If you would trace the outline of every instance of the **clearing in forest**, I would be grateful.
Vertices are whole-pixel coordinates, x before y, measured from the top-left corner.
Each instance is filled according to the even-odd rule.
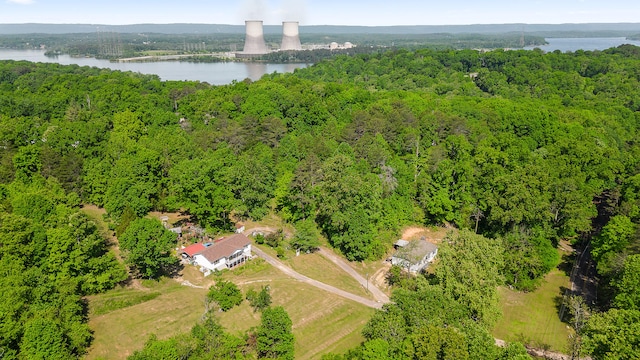
[[[509,341],[518,341],[530,346],[541,349],[546,349],[566,353],[568,348],[568,342],[571,331],[566,324],[560,321],[558,314],[559,307],[564,291],[569,284],[569,278],[562,270],[555,269],[546,275],[540,287],[534,291],[526,293],[511,290],[504,287],[499,288],[499,293],[502,305],[503,316],[494,329],[493,335],[497,338]]]
[[[361,334],[362,329],[373,313],[373,309],[290,278],[261,259],[255,259],[241,267],[205,278],[194,267],[186,266],[179,279],[164,279],[159,282],[142,281],[146,289],[125,288],[115,289],[106,293],[89,297],[91,315],[89,324],[94,333],[95,339],[86,359],[123,359],[142,347],[152,333],[162,339],[188,331],[201,317],[204,311],[204,298],[208,287],[216,280],[227,279],[237,283],[244,293],[252,288],[258,290],[265,285],[270,285],[273,305],[283,305],[292,319],[295,338],[296,359],[314,359],[327,352],[343,352],[356,346],[364,340]],[[254,313],[245,300],[242,305],[227,312],[216,312],[223,326],[231,333],[242,333],[260,323],[260,313]],[[320,273],[322,269],[311,269],[315,264],[327,271],[330,263],[315,257],[304,269],[313,273]],[[337,284],[347,284],[356,282],[345,273],[339,279],[339,271],[329,271]],[[115,301],[123,307],[107,305]]]

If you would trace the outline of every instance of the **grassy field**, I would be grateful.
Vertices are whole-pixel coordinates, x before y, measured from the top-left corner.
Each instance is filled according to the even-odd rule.
[[[89,325],[94,332],[94,340],[85,359],[123,359],[142,347],[152,333],[162,339],[188,331],[203,316],[205,295],[209,286],[219,279],[228,279],[235,283],[245,292],[252,288],[258,290],[262,286],[269,284],[274,305],[283,305],[292,319],[295,338],[296,359],[315,359],[328,352],[341,353],[356,346],[363,340],[361,330],[372,315],[374,310],[364,306],[291,279],[262,260],[257,258],[241,267],[205,278],[195,267],[186,266],[178,279],[167,279],[157,282],[133,280],[128,286],[115,289],[103,294],[88,297],[90,317]],[[360,284],[330,261],[318,254],[306,254],[296,257],[294,252],[289,251],[284,262],[297,271],[312,278],[364,297],[371,297]],[[246,302],[226,313],[216,313],[224,327],[232,333],[241,334],[260,323],[260,313],[254,313]],[[89,205],[82,208],[94,221],[115,246],[116,242],[103,219],[104,209]],[[179,220],[178,214],[152,213],[149,217],[169,216],[169,224]],[[266,226],[277,227],[282,224],[274,217]],[[197,287],[180,285],[183,281],[187,281]],[[268,252],[275,256],[273,249],[262,247]],[[259,226],[265,224],[248,224],[248,226]]]
[[[187,331],[200,319],[204,310],[203,300],[208,288],[215,280],[223,278],[233,281],[245,292],[252,287],[257,290],[262,286],[269,284],[274,305],[282,305],[288,312],[293,322],[293,329],[296,340],[296,359],[314,359],[327,352],[343,352],[362,342],[361,330],[373,313],[372,309],[291,279],[269,265],[261,259],[256,259],[239,268],[205,278],[193,267],[185,267],[180,281],[185,280],[204,289],[185,286],[172,279],[165,279],[158,283],[145,281],[137,288],[122,288],[89,298],[91,316],[89,324],[94,331],[95,340],[86,359],[123,359],[142,347],[152,332],[162,339]],[[260,313],[254,313],[246,302],[226,313],[216,313],[224,327],[232,333],[240,334],[260,323]],[[313,264],[329,272],[328,264],[320,259],[309,260],[307,270],[311,273],[321,273]],[[341,280],[337,273],[335,283],[349,283],[346,273]]]
[[[566,353],[568,345],[568,337],[571,331],[566,324],[560,321],[558,314],[558,300],[563,294],[562,290],[569,285],[569,277],[562,271],[555,269],[547,275],[539,288],[533,292],[527,293],[518,292],[503,288],[499,289],[503,312],[503,318],[498,322],[492,334],[497,338],[509,341],[519,341],[532,346]]]
[[[222,277],[231,280],[239,285],[244,292],[252,288],[258,290],[262,286],[269,284],[274,305],[281,305],[288,311],[293,323],[293,329],[296,340],[296,359],[314,359],[327,352],[344,352],[363,341],[361,330],[373,313],[372,309],[289,278],[261,260],[230,272],[225,272]],[[260,314],[254,314],[246,302],[240,306],[220,315],[221,323],[231,332],[241,332],[259,324]],[[307,262],[308,277],[324,270],[334,274],[334,267],[323,261],[318,254],[306,259],[309,255],[301,255],[295,262]],[[351,278],[343,273],[341,277],[335,272],[334,287],[353,281],[364,295],[362,288]]]
[[[299,256],[295,256],[295,251],[286,251],[286,257],[280,260],[293,269],[301,274],[335,287],[366,298],[373,298],[354,278],[347,276],[345,272],[335,264],[318,253],[302,254]],[[264,251],[274,257],[278,256],[273,248],[264,245],[259,247]]]
[[[145,288],[115,289],[104,294],[89,297],[89,303],[90,313],[101,312],[102,315],[90,316],[89,325],[94,332],[94,339],[86,359],[124,359],[134,351],[141,348],[152,333],[163,339],[182,332],[189,331],[203,313],[206,290],[183,286],[168,278],[158,283],[152,284],[144,282]],[[105,312],[104,305],[114,298],[114,293],[120,304],[125,303],[129,300],[136,304]],[[152,298],[146,301],[138,302],[138,300]]]

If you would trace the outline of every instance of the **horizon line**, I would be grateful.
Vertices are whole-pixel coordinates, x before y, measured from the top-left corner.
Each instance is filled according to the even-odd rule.
[[[308,26],[329,26],[352,27],[406,27],[429,26],[476,26],[499,25],[587,25],[607,25],[630,24],[640,25],[640,22],[573,22],[551,23],[531,23],[516,22],[512,23],[482,23],[460,24],[407,24],[385,25],[359,25],[339,24],[300,24],[301,27]],[[62,23],[34,22],[25,22],[21,23],[0,23],[0,26],[15,25],[77,25],[100,26],[125,26],[148,25],[213,25],[236,26],[245,26],[245,24],[205,23],[201,23],[197,22],[193,23],[186,22],[164,23],[153,23],[147,22],[123,24],[91,23],[78,23],[74,22]],[[264,26],[281,26],[281,23],[277,24],[264,24]],[[299,20],[283,20],[283,22],[297,21],[301,23]],[[252,21],[264,21],[258,19]]]

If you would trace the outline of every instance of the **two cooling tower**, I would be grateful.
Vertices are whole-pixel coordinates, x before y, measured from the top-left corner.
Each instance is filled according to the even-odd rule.
[[[264,40],[263,21],[246,21],[246,36],[243,55],[262,55],[267,54],[269,50]],[[288,22],[283,22],[283,36],[281,46],[281,50],[302,50],[299,34],[299,23],[287,21]]]

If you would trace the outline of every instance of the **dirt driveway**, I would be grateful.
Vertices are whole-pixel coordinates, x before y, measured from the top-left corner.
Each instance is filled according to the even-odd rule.
[[[252,251],[257,255],[287,275],[295,279],[345,298],[355,301],[369,307],[378,309],[382,308],[383,302],[367,299],[350,293],[332,286],[310,278],[295,271],[278,260],[256,247],[252,247]]]

